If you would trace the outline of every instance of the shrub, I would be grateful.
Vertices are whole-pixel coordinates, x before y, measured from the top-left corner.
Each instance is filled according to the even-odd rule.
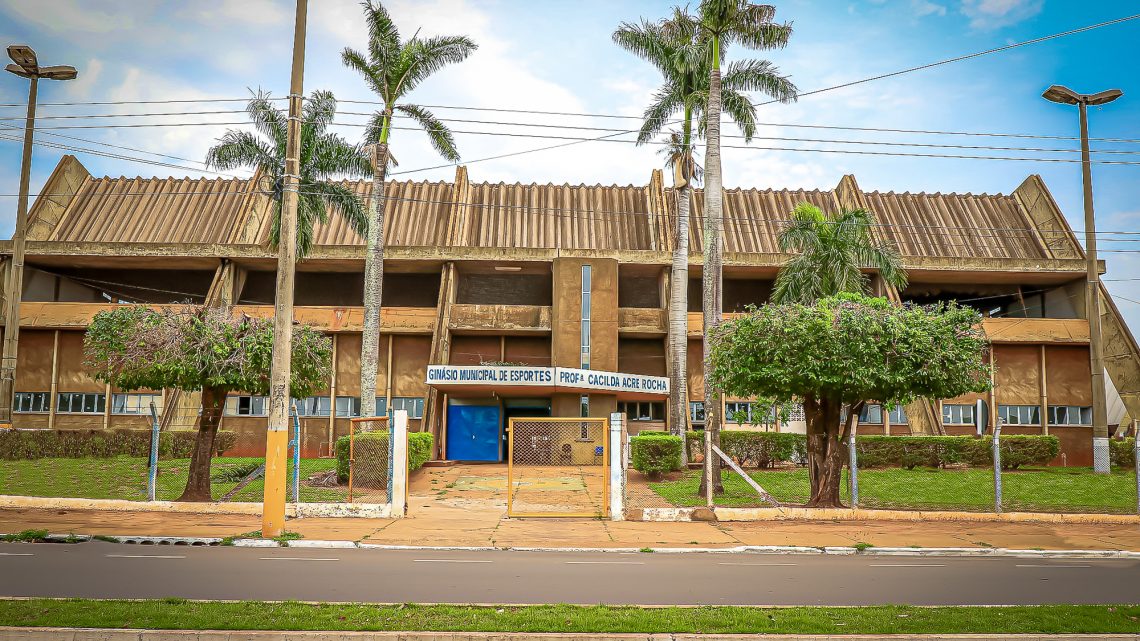
[[[1112,467],[1125,468],[1130,469],[1135,467],[1134,448],[1135,438],[1127,438],[1123,439],[1110,439],[1110,463]]]
[[[44,458],[105,458],[117,456],[148,457],[150,451],[151,431],[138,429],[126,430],[0,430],[0,459],[13,460],[28,460]],[[164,459],[181,458],[190,458],[198,431],[173,431],[160,433],[159,456]],[[236,434],[228,431],[219,431],[215,440],[216,451],[220,453],[233,447],[236,442]]]
[[[787,462],[801,463],[806,460],[806,436],[802,434],[754,431],[755,430],[720,431],[721,449],[743,467],[768,468],[773,467],[776,463]],[[704,453],[704,433],[700,431],[691,431],[686,434],[689,451],[692,455]]]
[[[960,461],[964,440],[976,440],[971,437],[897,436],[868,435],[856,437],[859,466],[867,468],[888,467],[901,467],[907,469],[918,467],[940,468]]]
[[[660,478],[664,473],[681,469],[682,465],[682,439],[678,436],[664,432],[643,432],[630,438],[631,465],[638,471],[654,479]]]
[[[1059,440],[1056,436],[1034,435],[1002,435],[1000,439],[1002,469],[1017,469],[1022,466],[1033,465],[1045,465],[1058,455],[1060,448]],[[957,437],[965,439],[961,457],[961,462],[973,467],[992,466],[992,437],[975,438],[971,437]]]
[[[387,431],[355,434],[356,441],[352,448],[359,469],[366,467],[369,470],[378,471],[378,477],[374,474],[371,483],[385,486],[387,479],[389,440]],[[431,457],[434,441],[432,434],[428,432],[408,432],[408,453],[409,471],[414,471],[422,467]],[[349,460],[350,436],[342,436],[336,440],[335,451],[337,462],[336,468],[338,479],[341,483],[347,483],[349,474]],[[357,482],[356,474],[353,482]]]

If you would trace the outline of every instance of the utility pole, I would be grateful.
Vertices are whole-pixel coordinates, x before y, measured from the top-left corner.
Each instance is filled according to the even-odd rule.
[[[30,174],[38,85],[38,79],[69,80],[77,77],[76,68],[68,66],[39,67],[35,52],[28,45],[12,45],[7,48],[9,57],[15,62],[5,67],[8,72],[30,80],[30,86],[24,135],[16,221],[12,239],[13,245],[12,256],[5,289],[4,330],[2,353],[0,357],[0,424],[11,425],[15,389],[14,385],[18,350],[20,301],[22,297],[23,273],[27,226]]]
[[[1095,227],[1087,112],[1087,107],[1108,104],[1123,95],[1119,89],[1113,89],[1093,94],[1080,94],[1060,85],[1052,85],[1042,96],[1048,100],[1062,104],[1077,105],[1079,109],[1082,163],[1086,266],[1086,311],[1090,332],[1090,359],[1092,394],[1092,441],[1094,473],[1110,473],[1110,449],[1107,422],[1107,404],[1104,374],[1103,342],[1100,300],[1100,284]]]
[[[273,345],[269,394],[270,402],[266,443],[266,460],[263,502],[262,536],[268,538],[279,536],[284,532],[289,418],[293,310],[299,175],[299,167],[307,6],[307,0],[297,0],[290,88],[283,194],[280,214]]]

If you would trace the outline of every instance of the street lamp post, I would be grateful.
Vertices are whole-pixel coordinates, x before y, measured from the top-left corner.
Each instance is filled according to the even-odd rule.
[[[1122,90],[1112,89],[1093,94],[1080,94],[1060,85],[1053,85],[1043,93],[1043,98],[1060,104],[1077,105],[1079,109],[1082,162],[1086,266],[1086,313],[1090,327],[1090,359],[1093,409],[1093,465],[1095,473],[1109,473],[1110,467],[1106,396],[1104,373],[1103,344],[1099,289],[1100,285],[1095,229],[1087,112],[1088,106],[1098,106],[1110,103],[1123,95]]]
[[[13,236],[12,256],[5,289],[4,330],[2,353],[0,357],[0,424],[11,424],[14,398],[14,384],[19,334],[19,311],[23,282],[23,269],[27,224],[30,172],[38,83],[38,79],[61,80],[70,80],[78,77],[75,67],[61,65],[44,67],[39,66],[35,52],[27,45],[11,45],[6,49],[13,62],[5,67],[6,71],[30,80],[30,85],[23,146],[16,221]]]

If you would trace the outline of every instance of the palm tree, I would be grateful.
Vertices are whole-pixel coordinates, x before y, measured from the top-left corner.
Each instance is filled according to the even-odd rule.
[[[863,269],[874,269],[886,283],[899,290],[906,286],[907,278],[898,253],[893,247],[877,243],[870,232],[874,222],[873,215],[865,209],[844,210],[830,217],[813,204],[802,202],[793,210],[789,224],[779,233],[778,242],[782,251],[797,253],[779,270],[772,296],[773,302],[810,304],[822,298],[847,292],[866,293],[870,282]]]
[[[361,74],[372,91],[381,99],[382,107],[372,117],[365,134],[365,143],[372,146],[373,186],[368,208],[369,227],[366,242],[364,292],[364,317],[361,360],[361,416],[376,416],[374,388],[377,372],[380,314],[383,278],[384,242],[383,219],[386,170],[391,159],[389,141],[394,113],[399,112],[424,129],[434,149],[448,161],[457,162],[460,157],[450,130],[426,108],[399,102],[424,80],[447,65],[464,61],[478,46],[467,36],[440,36],[422,39],[416,34],[402,43],[399,32],[387,11],[376,0],[368,0],[362,4],[368,29],[368,55],[347,47],[342,52],[342,63]]]
[[[885,283],[901,291],[908,280],[898,253],[893,247],[879,243],[872,237],[873,215],[866,209],[852,209],[829,215],[810,203],[802,202],[793,210],[790,221],[779,233],[778,242],[782,251],[796,253],[779,271],[772,296],[773,303],[813,304],[819,299],[844,293],[867,293],[870,281],[863,269],[874,269]],[[807,458],[811,489],[810,506],[839,507],[838,475],[841,467],[843,444],[840,440],[847,429],[828,433],[829,423],[834,421],[818,400],[805,399],[803,404],[807,428]],[[845,408],[849,420],[861,410],[862,402]]]
[[[720,123],[722,107],[729,107],[730,94],[724,91],[729,88],[722,80],[721,67],[727,47],[734,43],[752,49],[766,50],[786,47],[792,31],[790,24],[774,24],[775,7],[768,5],[753,4],[747,0],[702,0],[696,18],[700,35],[710,40],[707,108],[705,169],[706,173],[705,197],[703,289],[704,336],[708,337],[721,321],[722,310],[723,222],[723,188],[720,141]],[[749,60],[729,64],[729,71],[736,65],[750,65],[756,68],[757,89],[781,102],[795,101],[797,89],[767,61]],[[706,425],[714,445],[719,445],[719,433],[722,420],[719,393],[705,377]],[[702,488],[707,479],[713,478],[712,456],[706,456],[705,473],[702,478]],[[710,370],[711,344],[705,340],[703,357],[706,371]],[[716,492],[723,492],[719,473],[714,478]]]
[[[694,160],[695,140],[705,131],[710,70],[709,40],[701,38],[695,19],[681,8],[675,8],[671,19],[659,22],[623,23],[612,36],[616,43],[654,65],[665,79],[644,114],[637,141],[638,145],[651,143],[678,112],[682,113],[681,132],[671,132],[661,152],[666,157],[666,166],[674,170],[674,182],[677,229],[672,261],[669,312],[669,356],[671,364],[670,399],[670,429],[682,435],[688,420],[687,385],[687,335],[690,186],[700,181],[703,170]],[[743,132],[746,141],[750,141],[755,132],[756,111],[754,105],[740,92],[765,88],[771,68],[753,62],[731,66],[724,78],[725,109]],[[694,119],[698,124],[696,136],[693,131]]]
[[[312,249],[314,222],[328,223],[330,210],[346,219],[353,228],[363,235],[366,231],[367,221],[363,205],[350,188],[330,180],[338,177],[367,175],[370,170],[368,158],[358,147],[350,144],[338,135],[327,131],[335,115],[337,102],[331,92],[315,90],[305,102],[302,111],[299,193],[297,219],[297,259],[305,257]],[[275,206],[270,239],[274,246],[278,244],[285,169],[287,112],[273,107],[268,93],[259,92],[247,103],[246,110],[253,122],[256,133],[242,130],[228,130],[207,153],[206,162],[208,167],[224,170],[253,167],[261,171],[263,184],[269,191]]]

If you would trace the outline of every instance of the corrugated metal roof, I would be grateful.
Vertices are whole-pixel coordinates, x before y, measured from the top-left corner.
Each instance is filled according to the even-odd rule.
[[[105,177],[85,181],[47,240],[85,242],[186,243],[225,243],[246,196],[249,180],[240,179]]]
[[[388,246],[518,247],[546,249],[671,250],[674,194],[663,186],[657,171],[646,186],[469,183],[465,168],[459,168],[454,182],[388,181],[385,230]],[[1048,259],[1052,254],[1042,245],[1034,220],[1014,196],[996,195],[861,192],[849,176],[834,190],[725,189],[725,247],[727,252],[778,253],[777,236],[796,204],[807,201],[827,211],[837,211],[840,200],[869,208],[877,219],[876,235],[908,256]],[[268,196],[252,188],[255,179],[117,178],[86,178],[46,240],[84,242],[267,244],[273,206]],[[333,214],[328,223],[317,225],[315,244],[360,246],[365,242],[340,216]],[[695,254],[702,251],[704,192],[694,189],[690,220],[690,247]],[[371,180],[342,182],[366,201],[371,192]]]

